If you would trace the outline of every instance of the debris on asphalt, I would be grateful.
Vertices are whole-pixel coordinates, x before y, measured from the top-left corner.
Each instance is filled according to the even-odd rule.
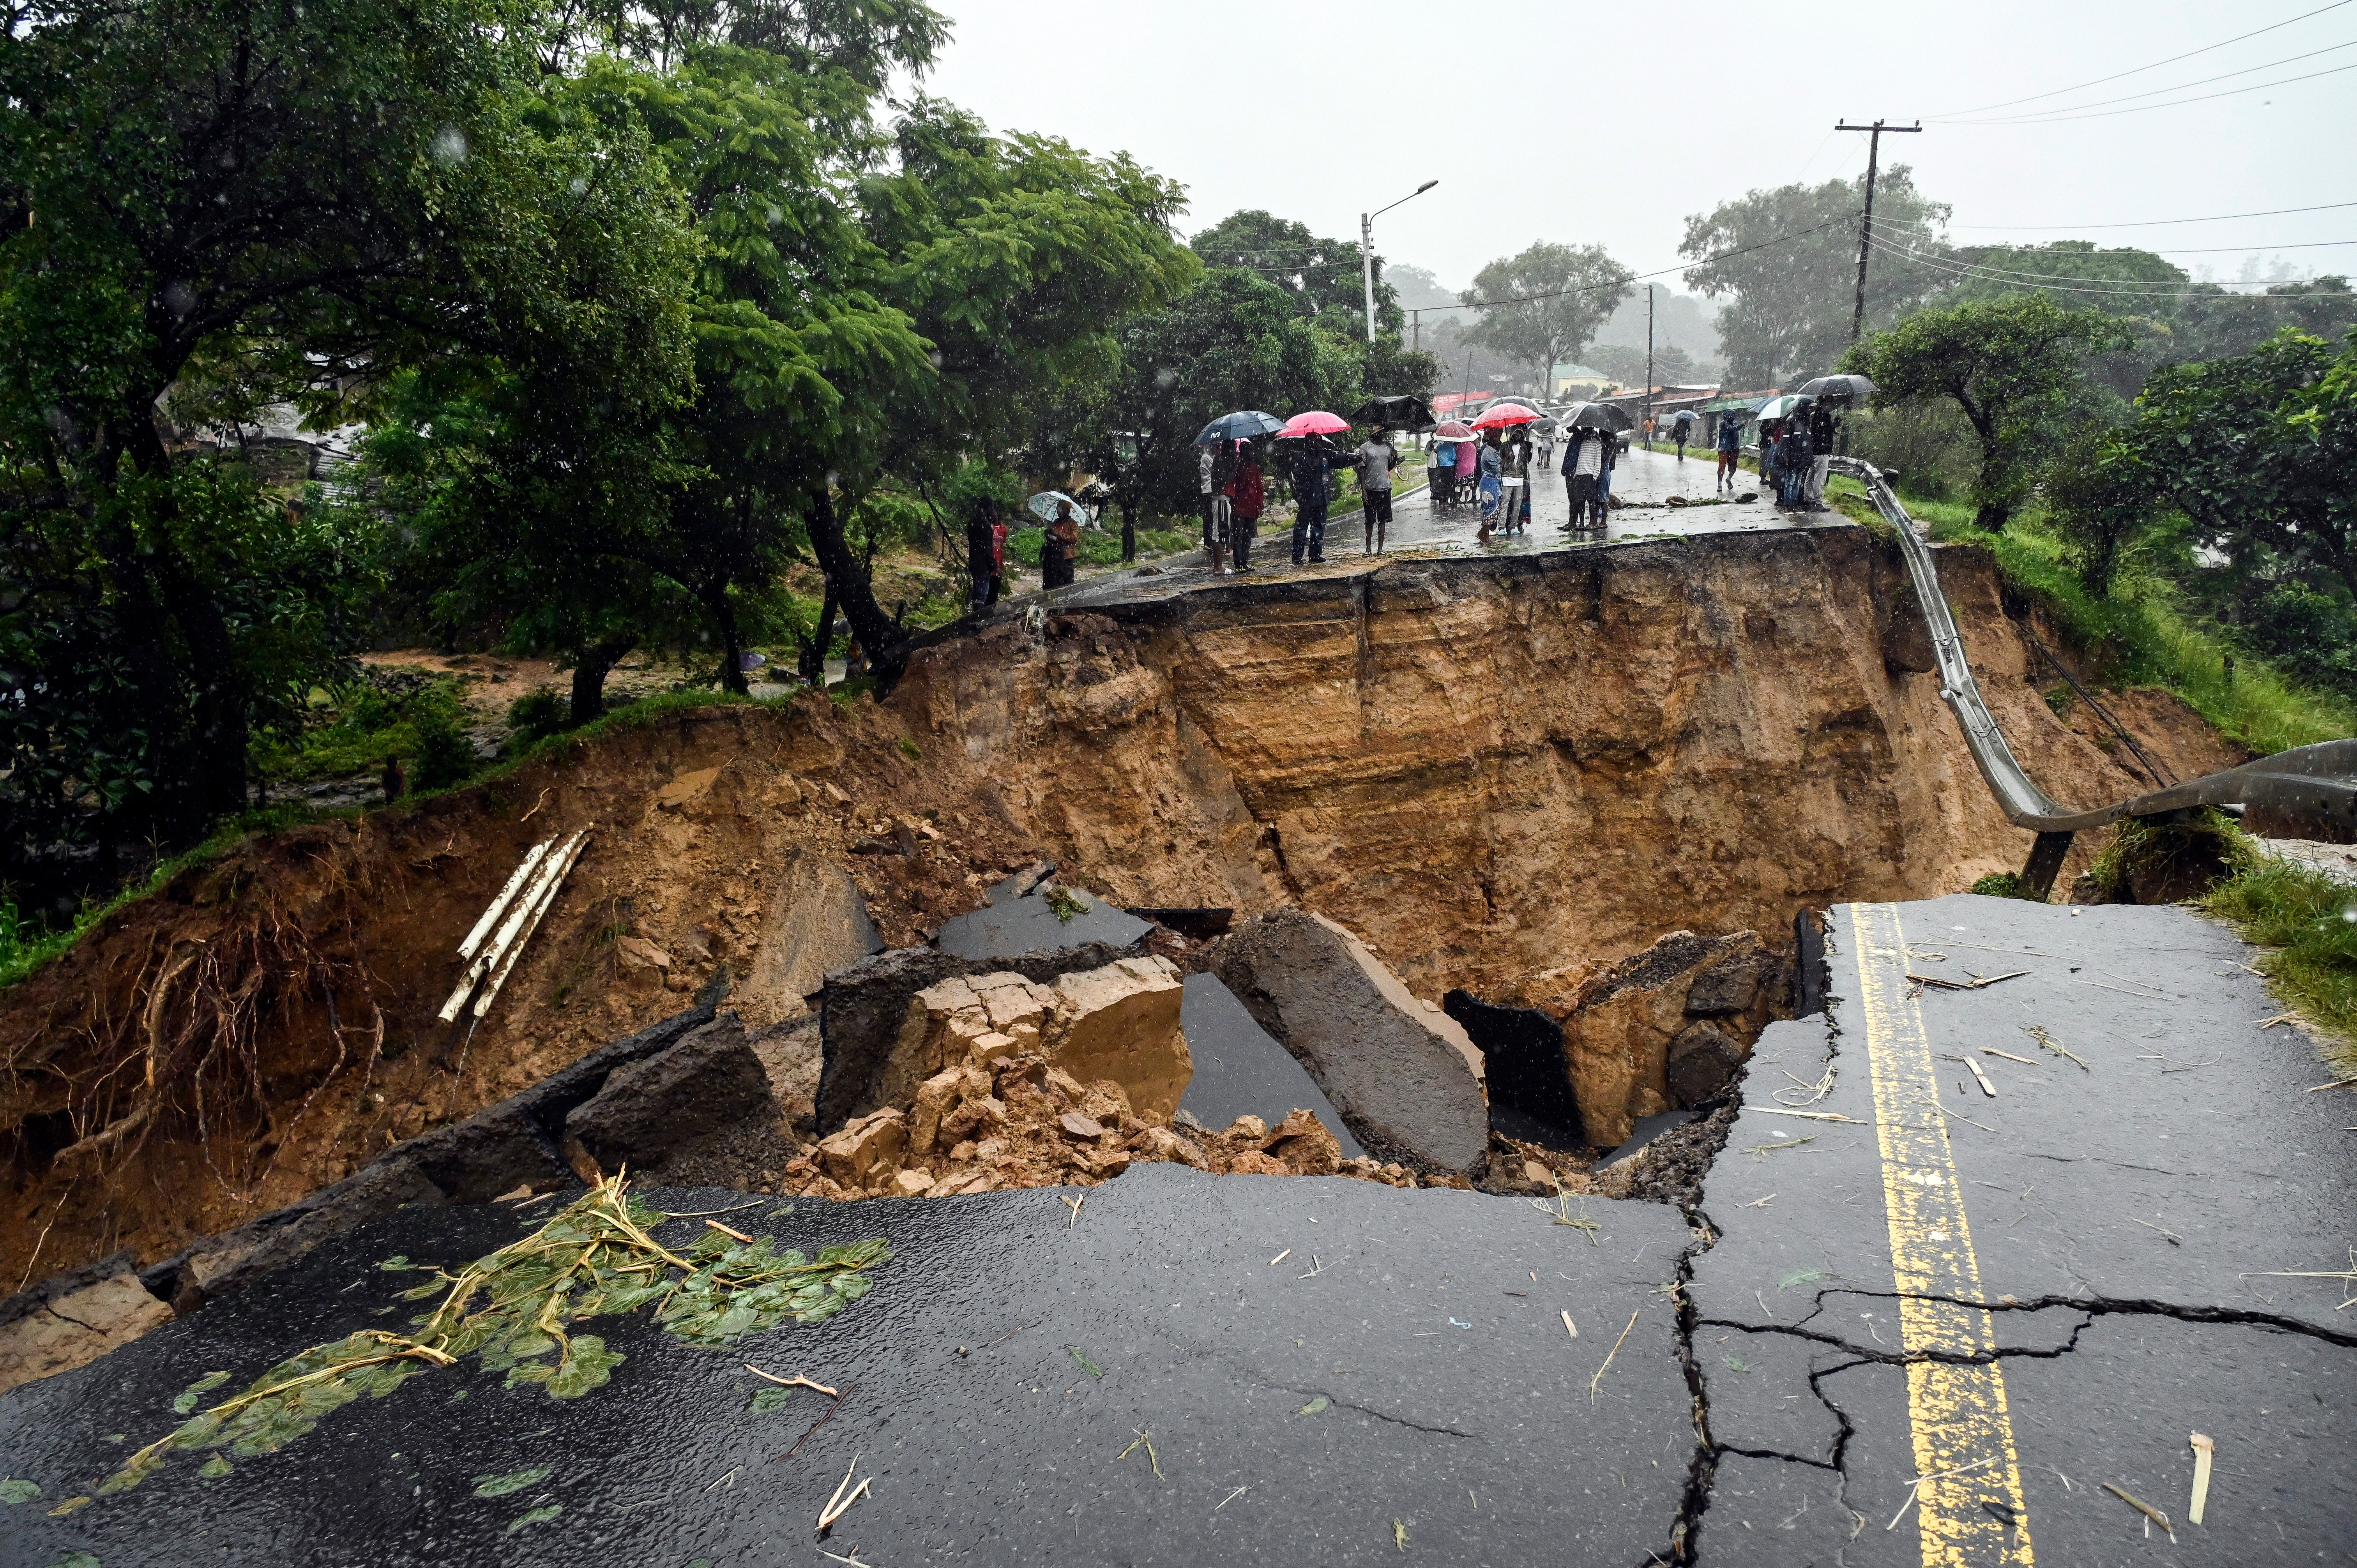
[[[1311,1400],[1297,1411],[1297,1415],[1312,1415],[1319,1413],[1330,1407],[1331,1401],[1326,1396],[1320,1395]]]
[[[2103,1489],[2109,1491],[2143,1514],[2148,1521],[2147,1531],[2148,1535],[2149,1523],[2158,1523],[2173,1543],[2175,1539],[2173,1529],[2168,1518],[2158,1510],[2113,1483],[2102,1483]]]
[[[1993,1083],[1978,1064],[1966,1057],[1955,1056],[1946,1058],[1956,1060],[1966,1066],[1986,1097],[1995,1098],[1998,1095]]]
[[[1287,1257],[1291,1255],[1292,1249],[1288,1248],[1270,1260],[1268,1266],[1273,1267],[1281,1262]]]
[[[1576,1340],[1579,1336],[1576,1325],[1567,1310],[1563,1310],[1561,1316],[1565,1326],[1570,1337]]]
[[[845,1496],[845,1489],[851,1487],[851,1479],[858,1462],[859,1455],[856,1451],[843,1480],[818,1518],[817,1530],[823,1537],[859,1498],[868,1491],[873,1477],[863,1479],[856,1489],[852,1489]]]
[[[1242,1496],[1251,1488],[1248,1484],[1234,1488],[1215,1506],[1213,1511],[1218,1511],[1238,1497]]]
[[[1985,988],[2003,981],[2028,975],[2032,972],[2023,971],[1983,977],[1967,971],[1968,980],[1960,982],[1939,977],[1908,973],[1906,979],[1920,985],[1927,985],[1944,990],[1961,991]]]
[[[2310,1087],[2305,1092],[2316,1092],[2336,1089],[2357,1087],[2357,1076],[2335,1081]]]
[[[1767,1153],[1797,1147],[1815,1141],[1816,1135],[1813,1134],[1802,1138],[1782,1143],[1766,1144],[1746,1147],[1742,1152],[1764,1156]]]
[[[1886,1528],[1887,1532],[1895,1529],[1910,1507],[1918,1502],[1923,1487],[1938,1481],[1971,1473],[1997,1462],[1994,1457],[1953,1470],[1916,1477],[1910,1481],[1906,1497]]]
[[[1071,1213],[1068,1219],[1068,1230],[1075,1227],[1080,1211],[1086,1199],[1086,1193],[1082,1192],[1077,1198],[1059,1194],[1059,1200],[1069,1208]]]
[[[1151,1443],[1147,1429],[1133,1429],[1135,1434],[1135,1440],[1117,1456],[1117,1462],[1124,1459],[1142,1445],[1148,1454],[1150,1468],[1157,1479],[1166,1479],[1158,1466],[1158,1458]]]
[[[1984,1053],[2023,1065],[2037,1065],[2034,1061],[1995,1047],[1983,1047],[1979,1049]]]
[[[1395,1544],[1398,1550],[1404,1552],[1408,1539],[1402,1521],[1395,1517],[1393,1523]]]
[[[1632,1310],[1631,1318],[1604,1361],[1591,1379],[1589,1388],[1591,1402],[1596,1400],[1604,1376],[1621,1345],[1634,1326],[1640,1315],[1639,1310]]]
[[[1080,1347],[1068,1345],[1066,1348],[1077,1364],[1092,1377],[1100,1380],[1104,1376],[1103,1369]]]
[[[2215,1449],[2213,1439],[2197,1431],[2190,1434],[2189,1444],[2194,1455],[2194,1473],[2187,1517],[2191,1524],[2202,1525]]]
[[[1871,1126],[1870,1122],[1849,1117],[1841,1113],[1762,1107],[1754,1106],[1748,1109],[1758,1114],[1779,1115],[1814,1120],[1823,1122]]]
[[[800,1374],[789,1378],[778,1377],[746,1361],[745,1369],[782,1388],[808,1388],[832,1398],[837,1396],[838,1390],[815,1382]]]

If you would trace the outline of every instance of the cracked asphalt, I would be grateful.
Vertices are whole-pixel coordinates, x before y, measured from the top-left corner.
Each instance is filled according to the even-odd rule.
[[[1829,1015],[1770,1026],[1748,1073],[1744,1106],[1697,1207],[1719,1240],[1692,1258],[1693,1347],[1717,1458],[1695,1534],[1698,1562],[1747,1564],[2024,1563],[2356,1562],[2357,1510],[2341,1482],[2357,1458],[2357,1323],[2340,1311],[2351,1281],[2286,1275],[2348,1270],[2357,1186],[2348,1160],[2351,1090],[2306,1091],[2336,1077],[2298,1029],[2259,1026],[2279,1012],[2225,929],[2176,907],[2061,908],[1964,895],[1920,904],[1840,907],[1831,912]],[[2217,1444],[2204,1524],[2186,1521],[2197,1430]],[[2172,1541],[2105,1485],[2146,1501],[2175,1528]],[[1919,1475],[1956,1473],[1910,1494]]]
[[[1744,1107],[1694,1209],[1592,1198],[1560,1216],[1517,1198],[1318,1178],[1209,1177],[1174,1165],[1141,1165],[1069,1210],[1055,1189],[910,1202],[765,1201],[726,1222],[805,1248],[881,1234],[896,1251],[870,1295],[826,1324],[754,1336],[726,1355],[682,1348],[640,1317],[599,1323],[624,1360],[607,1387],[562,1404],[462,1364],[324,1414],[316,1431],[212,1482],[184,1455],[138,1488],[57,1515],[133,1448],[171,1429],[173,1396],[214,1369],[243,1382],[302,1347],[396,1322],[388,1254],[457,1265],[533,1226],[500,1208],[404,1210],[92,1365],[0,1398],[0,1478],[35,1482],[40,1498],[0,1507],[0,1560],[12,1563],[734,1564],[1252,1562],[1641,1564],[2283,1564],[2352,1561],[2356,1332],[2346,1275],[2356,1186],[2344,1154],[2357,1105],[2295,1028],[2258,1026],[2277,1011],[2226,930],[2178,908],[2068,909],[1962,897],[1831,911],[1829,1012],[1768,1029],[1744,1085]],[[759,1408],[747,1362],[844,1390]],[[2185,1520],[2195,1430],[2217,1445],[2204,1524]],[[871,1487],[823,1540],[813,1522],[847,1472]],[[658,1207],[706,1211],[748,1200],[713,1190],[661,1190]],[[539,1468],[531,1486],[484,1498],[479,1481]],[[2168,1517],[2171,1540],[2105,1485]]]

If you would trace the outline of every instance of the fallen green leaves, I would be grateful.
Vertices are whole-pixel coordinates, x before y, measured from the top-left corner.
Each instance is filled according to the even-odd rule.
[[[502,1475],[489,1475],[477,1477],[474,1496],[486,1498],[502,1497],[522,1490],[547,1478],[553,1472],[550,1466],[537,1466]]]
[[[38,1498],[42,1493],[38,1484],[27,1479],[9,1478],[0,1481],[0,1503],[17,1505]]]
[[[432,1281],[403,1294],[407,1299],[443,1298],[408,1337],[371,1329],[302,1352],[133,1455],[96,1489],[102,1495],[128,1490],[156,1471],[172,1450],[224,1449],[236,1459],[268,1454],[312,1430],[321,1417],[364,1394],[381,1399],[412,1375],[474,1354],[482,1370],[505,1372],[509,1388],[536,1383],[555,1399],[577,1398],[605,1384],[624,1358],[596,1335],[569,1332],[566,1325],[648,1307],[673,1338],[701,1348],[724,1348],[744,1336],[784,1324],[822,1322],[866,1294],[873,1284],[866,1272],[891,1255],[881,1239],[824,1249],[814,1259],[711,1229],[678,1252],[656,1243],[650,1233],[668,1217],[627,1198],[621,1176],[608,1178],[530,1235],[478,1261],[456,1276],[437,1269]],[[203,1393],[227,1381],[231,1374],[213,1371],[175,1398],[175,1412],[188,1414]],[[481,1485],[518,1490],[547,1472],[482,1477]],[[212,1479],[230,1471],[218,1455],[201,1474]],[[554,1508],[524,1515],[514,1528],[556,1516]],[[396,1273],[419,1268],[396,1256],[379,1267]]]

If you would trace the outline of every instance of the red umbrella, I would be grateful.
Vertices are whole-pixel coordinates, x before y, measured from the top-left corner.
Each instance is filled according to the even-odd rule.
[[[1472,429],[1478,431],[1534,423],[1542,416],[1536,412],[1520,404],[1501,403],[1486,411],[1472,423]]]
[[[1277,434],[1278,439],[1306,437],[1310,435],[1343,433],[1351,428],[1348,423],[1331,413],[1315,410],[1295,415]]]
[[[1460,441],[1473,439],[1475,432],[1462,422],[1451,420],[1439,425],[1434,433],[1437,439]]]

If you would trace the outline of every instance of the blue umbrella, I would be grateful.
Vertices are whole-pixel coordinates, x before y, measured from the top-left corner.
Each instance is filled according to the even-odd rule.
[[[1196,446],[1207,446],[1224,441],[1248,440],[1277,433],[1285,429],[1285,422],[1264,412],[1254,411],[1238,411],[1222,415],[1205,426],[1196,440]]]

